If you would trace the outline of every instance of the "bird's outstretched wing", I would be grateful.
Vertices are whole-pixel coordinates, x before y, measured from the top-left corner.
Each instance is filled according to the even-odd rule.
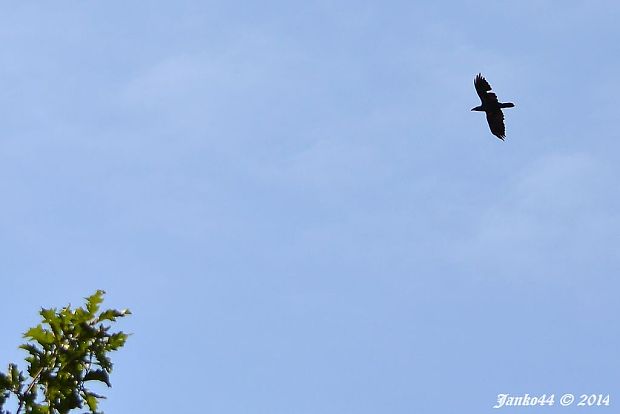
[[[486,117],[491,131],[493,135],[497,136],[499,139],[504,140],[505,136],[505,132],[504,117],[503,112],[499,109],[495,110],[486,112]]]
[[[495,93],[491,92],[492,88],[485,78],[479,73],[475,78],[474,83],[476,91],[480,98],[483,104],[488,103],[498,103],[498,99]]]

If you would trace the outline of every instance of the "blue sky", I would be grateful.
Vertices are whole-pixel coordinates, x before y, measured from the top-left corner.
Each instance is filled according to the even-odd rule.
[[[392,1],[226,2],[182,0],[174,2],[86,1],[5,3],[0,6],[0,195],[0,277],[3,295],[0,351],[5,363],[23,358],[17,347],[26,328],[36,323],[39,306],[79,305],[95,289],[106,289],[108,307],[129,307],[135,313],[118,327],[133,333],[126,347],[112,357],[116,363],[104,411],[111,413],[207,412],[220,413],[490,413],[498,393],[604,393],[620,399],[618,347],[620,216],[617,110],[620,5],[613,1],[427,2]],[[481,71],[502,100],[515,102],[516,108],[506,110],[507,140],[503,143],[491,135],[482,114],[469,111],[479,103],[471,81]],[[576,409],[555,407],[544,412],[582,412]]]

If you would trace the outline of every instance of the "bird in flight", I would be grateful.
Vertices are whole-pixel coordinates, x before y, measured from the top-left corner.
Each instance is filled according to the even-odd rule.
[[[479,96],[482,104],[472,109],[472,111],[478,111],[485,112],[488,124],[493,135],[497,136],[499,139],[504,140],[505,134],[504,116],[501,109],[514,107],[513,103],[500,103],[495,93],[491,92],[491,86],[481,74],[478,74],[474,80],[474,84],[476,91]]]

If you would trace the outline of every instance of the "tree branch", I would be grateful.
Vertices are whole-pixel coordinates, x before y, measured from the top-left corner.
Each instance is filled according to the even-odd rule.
[[[20,402],[18,408],[15,414],[19,414],[22,408],[25,401],[25,397],[32,389],[36,384],[44,368],[45,367],[41,367],[33,378],[31,382],[25,392],[18,396]]]

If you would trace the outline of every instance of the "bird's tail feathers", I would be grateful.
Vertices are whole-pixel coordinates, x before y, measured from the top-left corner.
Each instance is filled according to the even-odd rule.
[[[500,103],[500,108],[510,108],[515,106],[514,104],[509,102],[510,103]]]

